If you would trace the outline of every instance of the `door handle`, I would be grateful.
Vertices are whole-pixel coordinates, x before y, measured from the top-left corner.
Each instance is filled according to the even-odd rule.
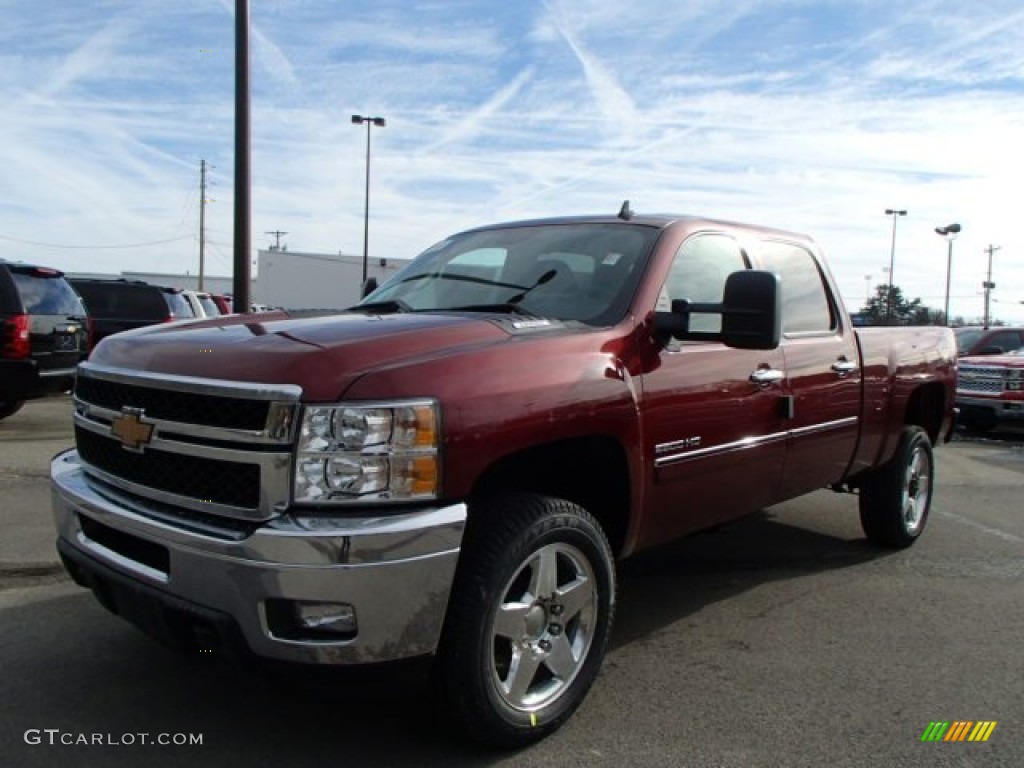
[[[831,369],[838,374],[840,378],[844,377],[858,369],[858,366],[856,362],[850,361],[844,357],[839,359],[831,365]]]
[[[785,378],[784,372],[780,370],[767,367],[760,367],[749,375],[749,381],[762,386],[766,386],[780,382]]]

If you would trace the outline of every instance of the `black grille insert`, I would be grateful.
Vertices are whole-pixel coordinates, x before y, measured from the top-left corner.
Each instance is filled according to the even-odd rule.
[[[260,467],[256,464],[188,456],[149,448],[143,453],[135,453],[124,450],[119,442],[77,426],[75,430],[77,448],[82,459],[87,463],[115,477],[146,487],[212,503],[254,509],[258,508],[260,493]]]
[[[265,429],[269,410],[269,401],[263,401],[215,395],[181,392],[110,381],[79,375],[75,388],[75,395],[82,401],[109,409],[119,411],[124,406],[144,409],[147,417],[185,423],[217,427],[260,431]]]
[[[164,574],[170,574],[169,554],[166,547],[154,543],[106,526],[84,515],[79,515],[79,523],[85,536],[100,545],[133,561],[143,564]]]

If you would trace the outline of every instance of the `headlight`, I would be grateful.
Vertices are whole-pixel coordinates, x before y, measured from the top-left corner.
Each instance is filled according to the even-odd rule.
[[[298,503],[339,504],[373,501],[401,501],[437,498],[439,487],[439,416],[437,402],[425,400],[362,405],[304,406],[297,448],[292,500]]]

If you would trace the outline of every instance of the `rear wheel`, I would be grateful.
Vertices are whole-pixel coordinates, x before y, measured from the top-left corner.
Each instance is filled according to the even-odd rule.
[[[24,406],[24,401],[0,401],[0,420],[8,417],[19,411]]]
[[[615,587],[613,558],[605,536],[595,519],[579,506],[563,500],[526,494],[515,494],[494,499],[472,512],[438,658],[437,683],[449,709],[469,735],[487,745],[506,748],[522,746],[550,734],[568,719],[582,701],[599,671],[612,623]]]
[[[934,469],[932,448],[927,433],[919,426],[904,427],[897,450],[889,462],[861,482],[859,504],[862,527],[867,537],[872,543],[891,548],[904,548],[910,546],[921,534],[926,524],[931,504]]]

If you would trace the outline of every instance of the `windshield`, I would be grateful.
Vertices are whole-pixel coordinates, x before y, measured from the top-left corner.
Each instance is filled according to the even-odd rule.
[[[958,354],[966,354],[969,349],[976,343],[981,336],[983,331],[979,329],[973,329],[961,328],[954,330],[955,337],[958,349]]]
[[[510,312],[595,325],[610,325],[622,319],[630,303],[647,259],[660,230],[653,226],[622,223],[551,224],[490,229],[460,234],[431,247],[366,298],[357,306],[393,305],[397,311],[436,311],[445,310]]]

